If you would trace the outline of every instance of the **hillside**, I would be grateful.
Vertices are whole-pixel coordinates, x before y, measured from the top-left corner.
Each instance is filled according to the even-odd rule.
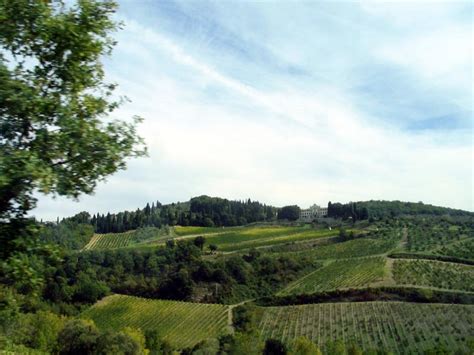
[[[65,253],[64,262],[57,267],[44,290],[43,297],[45,304],[56,305],[71,318],[94,322],[98,332],[120,334],[130,332],[159,338],[160,349],[177,349],[185,354],[196,353],[209,346],[229,348],[250,347],[249,354],[260,354],[265,342],[277,342],[289,350],[302,340],[315,344],[325,354],[332,354],[340,350],[403,354],[450,350],[463,354],[471,353],[473,344],[471,336],[474,332],[474,256],[471,246],[474,240],[474,221],[465,214],[444,215],[417,215],[404,214],[397,217],[372,218],[361,220],[350,218],[324,218],[305,224],[295,221],[272,220],[237,226],[179,226],[144,227],[119,233],[94,233],[85,224],[69,219],[45,230],[45,235],[62,247]]]

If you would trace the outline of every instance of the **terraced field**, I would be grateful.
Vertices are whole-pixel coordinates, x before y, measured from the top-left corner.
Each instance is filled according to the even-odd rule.
[[[474,332],[474,305],[419,304],[398,302],[362,302],[352,303],[341,303],[317,304],[280,307],[268,307],[262,308],[262,315],[259,324],[262,339],[277,338],[287,343],[300,336],[305,336],[317,344],[324,350],[329,342],[340,340],[347,344],[355,343],[365,350],[372,349],[384,349],[397,354],[419,354],[431,349],[442,346],[454,353],[458,350],[468,353],[473,350],[469,348],[469,342]]]
[[[192,346],[201,341],[211,337],[216,337],[228,333],[228,306],[216,304],[205,304],[163,300],[152,300],[129,296],[119,295],[114,295],[105,298],[91,307],[82,314],[82,318],[92,319],[99,328],[119,330],[127,326],[143,330],[150,329],[156,329],[164,340],[169,341],[171,345],[178,349]]]
[[[314,293],[314,292],[348,288],[364,287],[376,282],[382,281],[386,275],[386,259],[383,257],[366,257],[368,258],[350,259],[344,259],[333,261],[311,273],[304,276],[291,284],[286,288],[277,294],[282,296],[293,294]]]
[[[446,262],[422,260],[412,260],[396,259],[393,264],[393,277],[398,284],[423,286],[441,288],[453,290],[474,291],[474,266]]]

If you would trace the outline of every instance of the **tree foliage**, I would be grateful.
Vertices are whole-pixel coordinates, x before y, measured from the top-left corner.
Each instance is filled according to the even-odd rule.
[[[112,18],[117,4],[108,0],[82,0],[67,6],[61,1],[20,0],[16,1],[1,0],[0,5],[0,241],[2,246],[0,255],[3,259],[18,258],[18,253],[30,253],[34,249],[28,239],[37,232],[31,222],[24,217],[35,205],[34,192],[77,198],[81,193],[92,193],[98,181],[125,167],[125,158],[142,156],[147,153],[142,140],[136,133],[136,124],[141,120],[135,117],[132,123],[106,119],[123,101],[113,95],[115,85],[105,81],[101,57],[110,54],[115,42],[110,34],[120,27]],[[8,261],[1,267],[5,275],[7,265],[14,267],[15,263]],[[25,275],[24,270],[16,269],[11,275]]]

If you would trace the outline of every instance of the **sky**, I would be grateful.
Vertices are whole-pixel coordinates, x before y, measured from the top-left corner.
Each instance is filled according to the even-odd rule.
[[[107,79],[118,84],[117,94],[126,96],[131,100],[113,113],[112,117],[127,120],[137,114],[145,119],[138,129],[148,145],[149,157],[130,160],[127,168],[99,183],[94,194],[82,196],[76,201],[60,197],[40,196],[33,214],[39,218],[52,220],[82,211],[105,213],[142,208],[146,203],[158,200],[164,203],[183,201],[203,194],[237,200],[249,198],[277,206],[297,204],[304,209],[310,205],[376,199],[414,201],[473,211],[473,5],[469,2],[447,2],[263,1],[158,1],[122,0],[116,16],[125,27],[115,35],[118,43],[112,55],[104,60]]]

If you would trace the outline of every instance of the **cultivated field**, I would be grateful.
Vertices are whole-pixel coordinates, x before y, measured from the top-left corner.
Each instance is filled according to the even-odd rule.
[[[147,227],[121,233],[94,234],[94,235],[89,242],[82,250],[99,250],[123,248],[132,246],[143,247],[156,246],[157,244],[164,243],[165,240],[171,238],[168,233],[168,229],[166,228],[158,229],[160,228]]]
[[[125,247],[130,245],[133,241],[133,237],[134,231],[126,231],[128,232],[120,233],[94,234],[89,243],[85,246],[83,250],[113,249]]]
[[[474,260],[474,237],[469,237],[469,238],[453,242],[447,245],[441,247],[433,251],[434,254],[451,256],[465,259],[469,259]]]
[[[384,349],[399,354],[422,353],[435,347],[443,346],[453,352],[459,350],[469,353],[469,343],[474,333],[474,305],[421,304],[394,302],[364,302],[352,303],[340,303],[318,304],[280,307],[265,307],[259,325],[262,339],[275,338],[288,342],[300,336],[306,336],[318,345],[324,350],[328,342],[340,340],[347,344],[354,342],[365,350],[372,349]]]
[[[366,257],[368,258],[348,259],[343,259],[334,261],[323,267],[316,270],[311,273],[304,276],[291,284],[286,288],[277,294],[283,296],[285,295],[309,293],[338,289],[364,287],[376,282],[382,281],[386,273],[386,259],[383,257]]]
[[[397,244],[398,241],[394,240],[367,238],[360,238],[344,242],[336,243],[328,245],[317,246],[303,250],[290,253],[302,256],[310,256],[319,259],[351,258],[382,254],[386,253],[393,249]]]
[[[444,254],[442,255],[455,256],[459,256],[449,254],[450,248],[458,242],[469,239],[474,237],[474,232],[471,228],[464,226],[459,226],[441,222],[422,222],[418,221],[409,226],[408,233],[408,250],[415,252],[435,252],[439,254],[441,250],[445,249],[448,254]],[[470,254],[470,258],[474,258],[474,255]]]
[[[312,229],[308,227],[285,227],[281,226],[263,227],[253,227],[245,228],[227,233],[212,235],[206,237],[206,244],[214,244],[218,246],[219,250],[226,251],[232,251],[274,245],[284,243],[309,240],[337,235],[338,231],[334,230],[320,229]]]
[[[83,313],[81,317],[93,320],[100,329],[111,329],[118,330],[128,327],[139,328],[144,331],[148,329],[157,329],[162,339],[169,341],[171,345],[177,348],[191,347],[200,341],[225,334],[229,331],[228,322],[229,307],[217,304],[203,304],[186,302],[162,300],[152,300],[129,296],[119,295],[115,295],[104,298]]]
[[[210,227],[190,226],[174,226],[173,229],[174,233],[178,236],[201,235],[230,232],[234,230],[242,229],[244,227]]]
[[[423,286],[440,288],[453,290],[474,291],[474,266],[447,262],[423,260],[414,260],[398,259],[393,261],[393,269],[392,271],[394,280],[399,284]]]

